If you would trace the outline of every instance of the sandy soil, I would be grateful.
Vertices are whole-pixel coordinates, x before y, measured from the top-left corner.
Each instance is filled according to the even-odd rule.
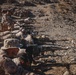
[[[65,2],[64,0],[60,0],[62,1],[58,0],[60,1],[58,2],[45,3],[43,4],[35,3],[35,6],[14,6],[14,4],[9,6],[9,8],[10,8],[14,7],[18,9],[21,8],[21,10],[30,10],[30,11],[34,16],[30,18],[34,20],[34,23],[30,25],[32,25],[36,28],[34,30],[38,31],[40,35],[41,34],[44,34],[49,36],[49,39],[54,40],[69,39],[70,41],[71,42],[56,41],[56,45],[60,45],[64,46],[68,47],[66,46],[72,47],[76,45],[75,41],[76,43],[76,4],[75,6],[76,0],[75,2],[70,0],[68,1],[70,2]],[[45,70],[43,70],[43,72],[47,75],[76,75],[76,65],[74,64],[72,64],[68,69],[67,65],[69,64],[62,66],[64,65],[59,64],[55,65],[50,64],[52,65],[45,66],[48,65],[45,63],[47,65],[43,66],[40,67]],[[75,54],[76,50],[71,48],[72,49],[67,50],[69,51],[63,50],[63,51],[61,50],[55,51],[55,54],[63,54],[64,56],[62,58],[64,62],[69,63],[71,59],[75,58],[76,60],[76,56]],[[59,57],[54,57],[54,60],[60,61],[59,62],[59,63],[63,63],[61,62],[61,58]],[[6,7],[7,6],[9,5],[1,5],[1,7],[2,9]],[[72,44],[71,40],[74,40],[74,44]],[[53,58],[50,58],[51,61]],[[68,73],[69,71],[70,73],[70,74]],[[47,69],[46,71],[45,68]],[[72,54],[74,55],[71,55]]]

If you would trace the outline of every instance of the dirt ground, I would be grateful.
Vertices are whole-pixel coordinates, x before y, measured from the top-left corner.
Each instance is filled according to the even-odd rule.
[[[20,10],[28,10],[34,15],[30,18],[34,20],[34,23],[30,24],[32,25],[36,28],[34,30],[39,32],[39,34],[43,34],[48,35],[49,39],[54,40],[56,40],[56,45],[61,45],[66,47],[75,47],[76,45],[75,41],[76,43],[76,1],[68,0],[69,1],[60,0],[62,1],[58,0],[59,2],[43,3],[44,4],[35,3],[35,6],[30,6],[20,5],[22,6],[14,5],[15,4],[10,5],[9,4],[9,8],[11,8],[14,7],[18,9],[20,8]],[[52,59],[57,60],[55,61],[59,63],[55,65],[53,63],[48,65],[47,63],[46,65],[46,62],[44,66],[41,66],[42,71],[47,75],[76,75],[76,66],[75,64],[71,64],[69,68],[68,67],[69,64],[65,64],[64,66],[63,62],[62,62],[60,57],[55,57],[53,58],[54,57],[50,58],[50,60],[54,60]],[[55,51],[55,54],[59,54],[63,55],[62,58],[65,63],[70,63],[71,60],[74,59],[76,63],[76,53],[75,55],[76,49],[74,48],[74,49],[72,48],[68,50],[69,51],[63,50],[60,51],[60,50]],[[3,4],[5,5],[1,5],[2,10],[4,8],[6,8],[4,7],[8,8],[8,7],[7,7],[5,7],[8,6],[8,5]],[[62,41],[62,38],[63,39],[69,39],[70,42],[66,41]],[[57,40],[61,40],[61,41],[57,41]],[[72,40],[74,41],[72,44]]]

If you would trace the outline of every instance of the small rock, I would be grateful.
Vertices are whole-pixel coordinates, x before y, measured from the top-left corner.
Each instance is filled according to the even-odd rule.
[[[62,75],[70,75],[68,71],[67,71]]]

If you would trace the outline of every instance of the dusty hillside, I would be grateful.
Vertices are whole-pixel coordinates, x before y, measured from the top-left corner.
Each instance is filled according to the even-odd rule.
[[[73,39],[74,41],[75,47],[76,45],[76,41],[75,43],[76,39],[76,0],[16,0],[16,2],[11,3],[11,2],[8,4],[5,3],[5,2],[1,5],[0,6],[1,6],[1,10],[4,9],[8,9],[8,8],[13,11],[15,12],[13,13],[12,14],[21,18],[25,18],[30,17],[34,22],[30,24],[32,25],[36,28],[34,30],[38,31],[40,35],[41,34],[45,34],[48,35],[50,39],[55,40],[64,39],[68,38],[69,39]],[[43,67],[44,64],[43,63],[42,68],[43,70],[46,75],[76,75],[76,65],[72,65],[70,66],[70,70],[72,74],[68,74],[68,66],[64,65],[53,65],[47,66],[47,65]],[[62,57],[64,62],[69,62],[71,61],[69,60],[74,58],[76,61],[76,57],[75,53],[76,52],[75,48],[73,52],[73,49],[69,49],[68,51],[56,51],[55,54],[61,54],[65,56]],[[58,44],[71,47],[73,45],[69,42],[58,42]],[[61,58],[59,57],[54,57],[54,61],[56,59],[57,61],[61,61]],[[18,14],[14,13],[18,11]],[[28,9],[28,13],[24,11],[27,11]],[[51,61],[52,58],[49,57]],[[75,56],[71,56],[71,54],[73,55]],[[68,57],[67,55],[68,53]],[[46,70],[47,69],[49,70]]]
[[[33,14],[34,15],[35,15],[34,19],[36,20],[35,25],[35,26],[39,26],[41,27],[37,30],[44,31],[46,31],[45,34],[49,34],[50,36],[50,37],[54,38],[58,38],[62,37],[60,38],[69,37],[75,39],[76,35],[75,37],[76,31],[75,32],[76,26],[75,27],[76,22],[76,1],[74,0],[23,0],[24,1],[24,5],[27,5],[22,8],[25,9],[29,9]],[[27,4],[26,4],[27,2],[36,5],[32,7],[31,4],[29,8]],[[21,1],[22,1],[22,0],[18,0]]]

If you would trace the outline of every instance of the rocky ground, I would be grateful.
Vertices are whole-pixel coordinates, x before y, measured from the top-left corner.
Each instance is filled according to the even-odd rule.
[[[71,66],[70,63],[75,63],[76,57],[76,51],[75,47],[76,45],[75,41],[76,43],[76,37],[75,39],[76,35],[76,1],[74,0],[25,0],[21,1],[23,0],[18,0],[17,2],[12,4],[7,4],[5,3],[1,5],[0,4],[2,10],[3,9],[8,9],[8,8],[12,10],[13,11],[14,11],[13,15],[19,17],[21,18],[19,19],[24,19],[28,17],[30,17],[32,21],[34,22],[30,24],[35,27],[34,30],[39,32],[39,35],[42,34],[48,35],[50,40],[56,40],[55,42],[56,45],[60,45],[64,47],[69,47],[71,48],[67,50],[63,49],[65,50],[58,50],[54,52],[55,54],[56,55],[60,55],[62,56],[57,56],[52,57],[48,56],[48,59],[51,60],[52,64],[47,63],[46,65],[46,63],[42,65],[40,66],[42,67],[40,67],[43,72],[47,75],[76,75],[76,66],[75,64],[71,64]],[[70,41],[62,41],[62,39],[67,39]],[[54,64],[54,60],[58,63],[58,64]],[[47,53],[51,54],[50,52]],[[71,61],[75,60],[74,61],[74,62]],[[69,68],[69,64],[70,66]],[[19,14],[16,14],[17,13]]]

